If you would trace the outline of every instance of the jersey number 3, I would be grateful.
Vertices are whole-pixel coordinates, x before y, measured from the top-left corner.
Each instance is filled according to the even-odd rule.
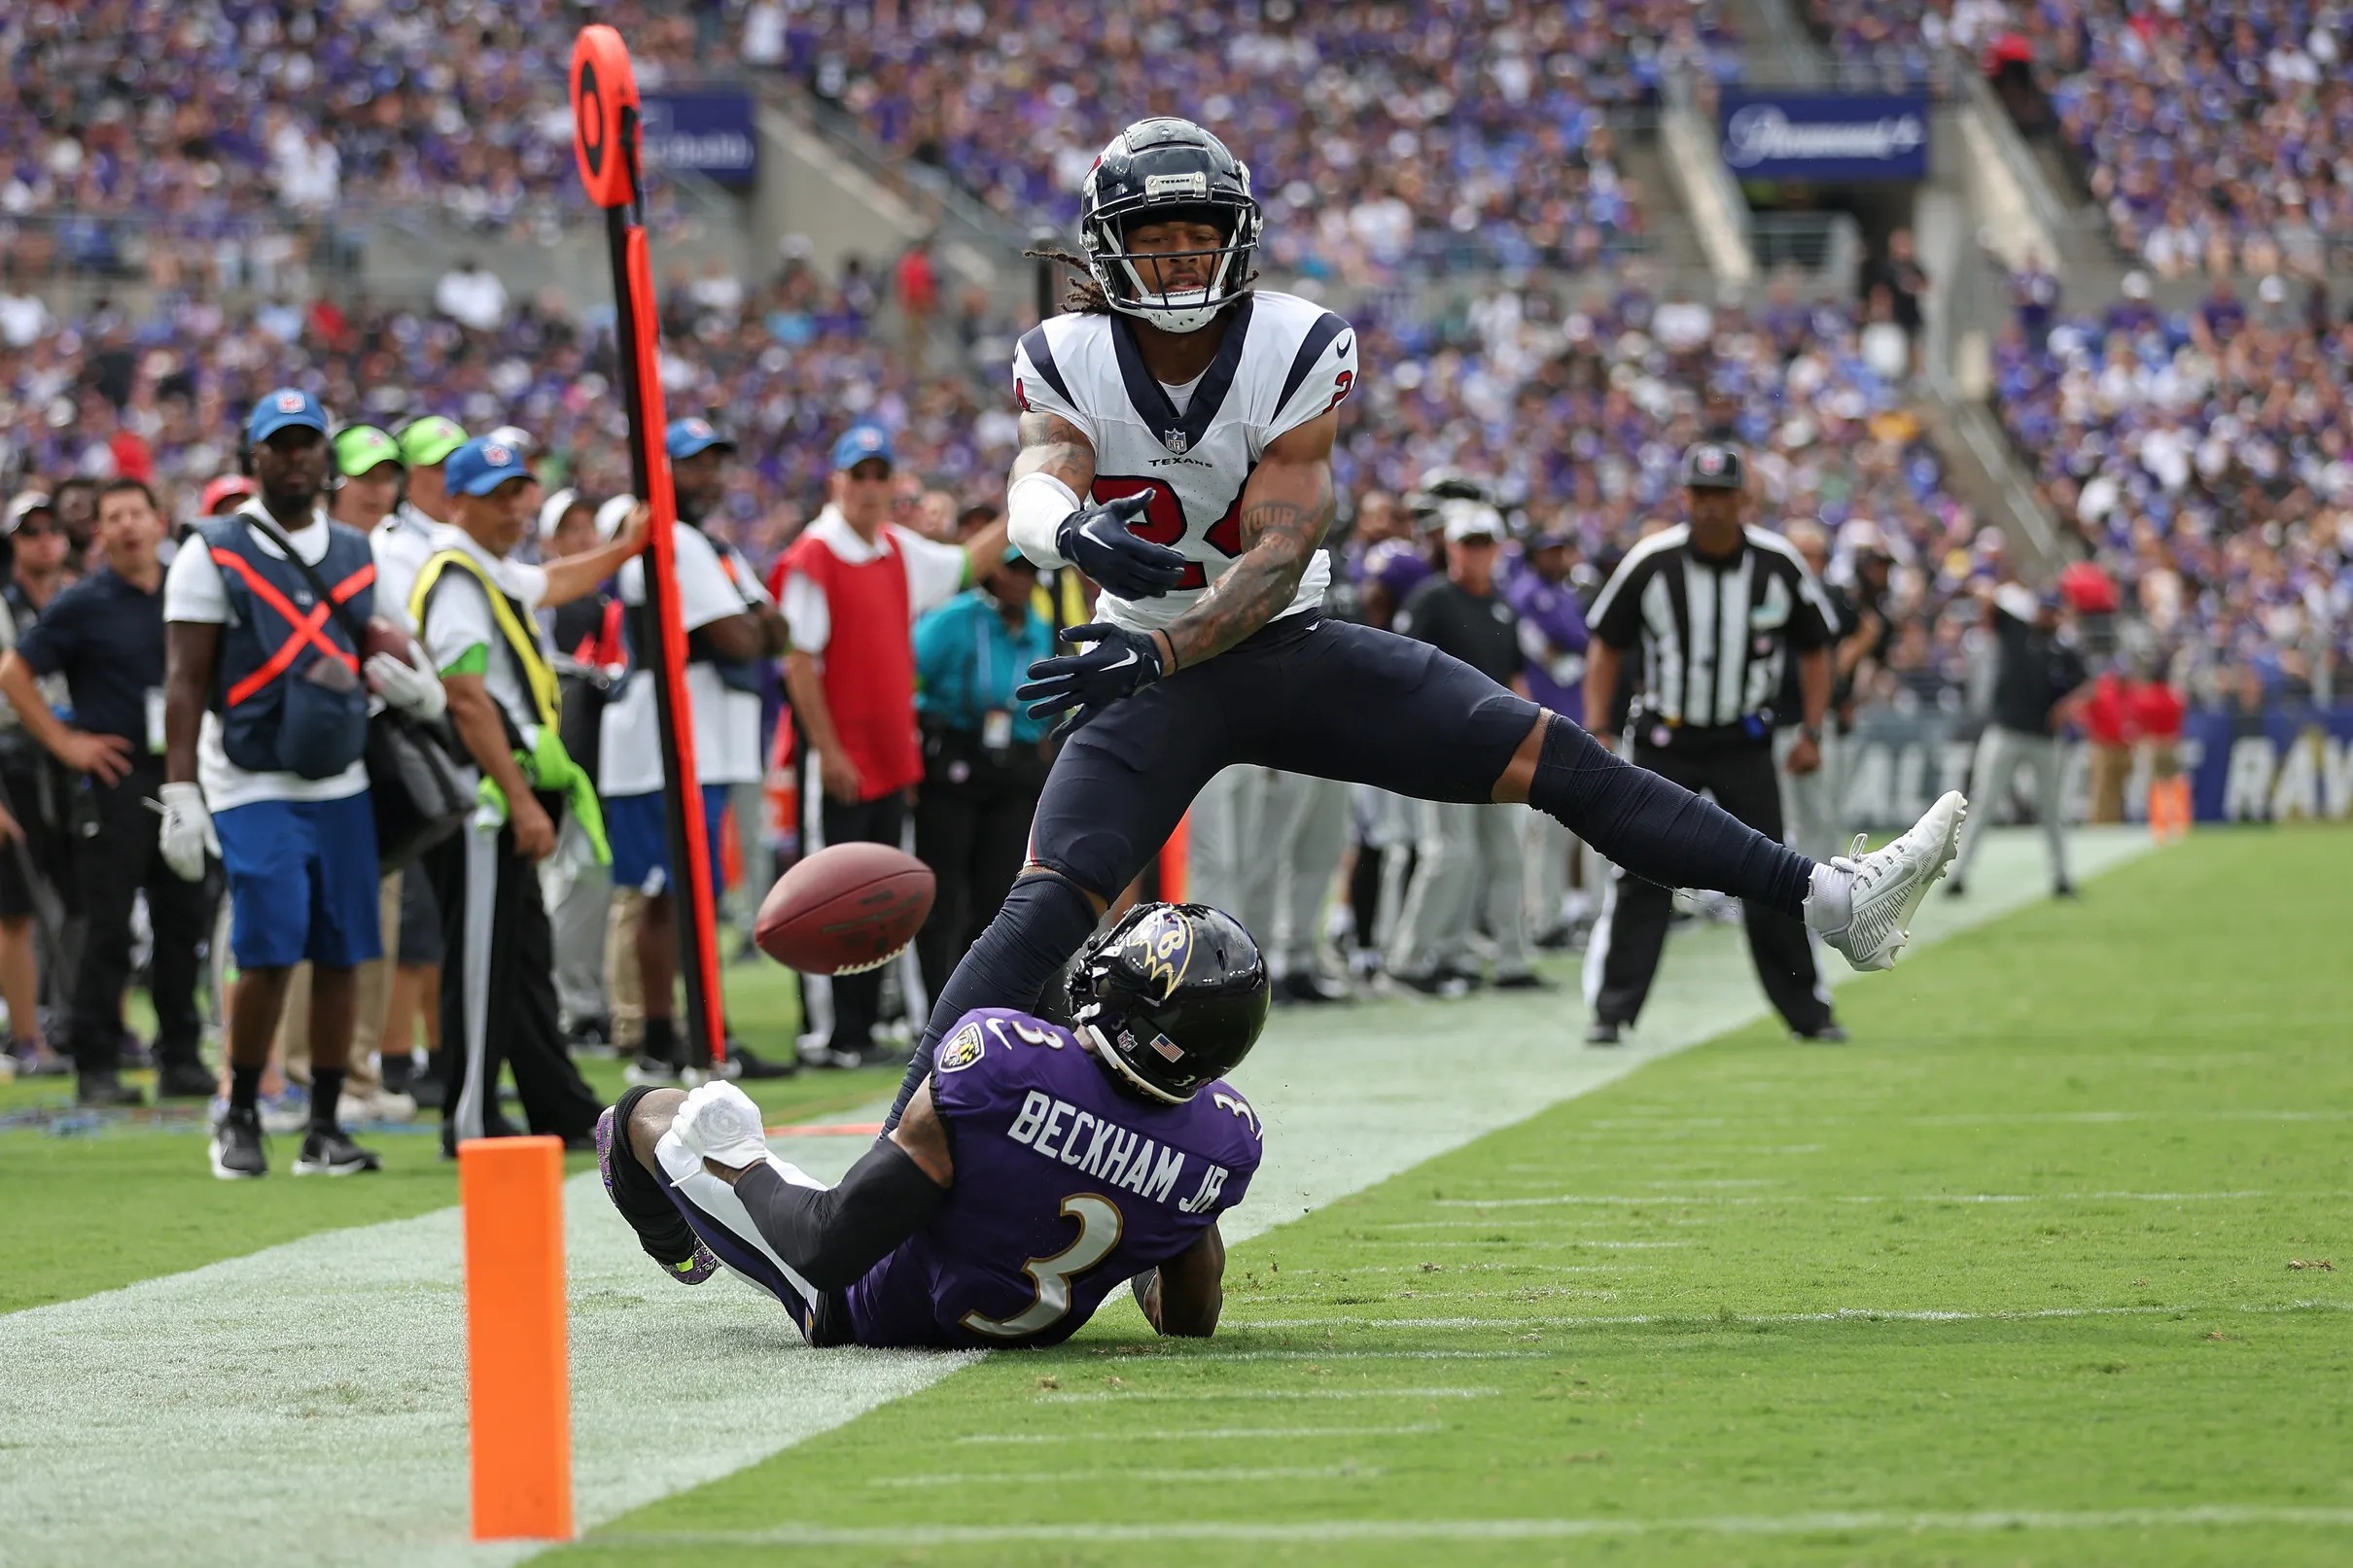
[[[1108,1200],[1095,1194],[1076,1194],[1063,1201],[1060,1213],[1079,1223],[1078,1237],[1056,1255],[1030,1259],[1023,1269],[1034,1284],[1035,1299],[1023,1311],[999,1319],[968,1311],[961,1320],[963,1326],[976,1333],[1011,1339],[1036,1334],[1058,1323],[1071,1309],[1071,1280],[1101,1263],[1117,1245],[1124,1228],[1122,1212]]]
[[[1140,539],[1172,547],[1179,546],[1190,527],[1180,500],[1172,488],[1155,478],[1097,475],[1090,490],[1094,501],[1100,504],[1138,495],[1148,497],[1144,518],[1131,530]],[[1203,535],[1208,543],[1229,559],[1242,553],[1240,519],[1241,496],[1240,490],[1224,514]],[[1201,562],[1187,563],[1178,590],[1206,588],[1207,575]]]

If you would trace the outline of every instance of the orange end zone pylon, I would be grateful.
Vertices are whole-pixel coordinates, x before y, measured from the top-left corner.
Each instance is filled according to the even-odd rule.
[[[570,1540],[574,1526],[562,1197],[563,1148],[555,1136],[466,1140],[457,1153],[463,1213],[471,1428],[473,1538],[478,1540]]]

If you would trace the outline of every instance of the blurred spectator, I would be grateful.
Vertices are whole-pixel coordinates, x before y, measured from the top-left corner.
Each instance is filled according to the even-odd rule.
[[[1546,532],[1529,539],[1521,570],[1506,576],[1502,593],[1517,614],[1528,696],[1575,724],[1583,721],[1582,679],[1590,637],[1582,603],[1568,578],[1577,555],[1575,540],[1564,533]],[[1582,843],[1550,814],[1530,811],[1526,821],[1527,899],[1533,944],[1540,947],[1563,946],[1588,914],[1580,862],[1584,859]]]
[[[2080,712],[2090,750],[2089,779],[2090,809],[2087,820],[2093,824],[2115,824],[2125,820],[2126,784],[2133,765],[2135,735],[2133,730],[2128,679],[2123,670],[2109,669],[2097,675]]]
[[[688,656],[685,678],[701,798],[688,806],[702,812],[714,896],[724,885],[719,851],[729,786],[761,778],[757,709],[761,661],[784,650],[784,623],[760,583],[735,553],[704,526],[715,516],[736,444],[705,419],[673,419],[664,436],[676,495],[673,569]],[[710,1042],[681,1040],[674,1019],[679,942],[655,679],[657,667],[648,657],[658,637],[641,560],[620,567],[617,582],[632,656],[630,677],[602,714],[598,781],[612,838],[615,923],[634,927],[629,955],[608,954],[608,971],[632,958],[637,988],[616,993],[615,1042],[638,1053],[628,1077],[636,1085],[673,1082],[683,1070],[709,1066]],[[737,1067],[753,1076],[792,1070],[783,1063],[765,1063],[736,1047],[730,1053]],[[622,994],[638,1003],[632,1010],[616,1004]]]
[[[958,546],[931,540],[889,520],[896,457],[889,436],[879,426],[860,424],[846,431],[833,445],[831,501],[788,553],[781,601],[790,637],[785,676],[794,718],[804,739],[803,849],[853,841],[899,843],[909,791],[925,775],[914,704],[915,663],[909,629],[916,617],[1001,567],[1006,535],[1000,519]],[[882,977],[880,971],[807,981],[811,1033],[824,1038],[803,1055],[819,1064],[849,1065],[874,1060]]]
[[[60,810],[64,791],[47,752],[18,719],[13,706],[0,705],[0,814],[8,819],[0,834],[0,996],[9,1008],[9,1055],[18,1075],[54,1076],[69,1069],[44,1038],[40,1016],[40,959],[44,945],[53,964],[66,914],[60,891],[70,887],[66,832]],[[22,536],[28,531],[59,537],[48,495],[30,490],[12,498],[0,518],[0,651],[11,650],[38,620],[40,610],[16,571]],[[53,690],[42,695],[45,708],[63,694]]]
[[[439,279],[434,295],[436,308],[475,331],[495,332],[503,324],[509,307],[504,284],[475,259],[463,259]]]
[[[2062,788],[2064,755],[2059,737],[2083,692],[2088,673],[2063,623],[2056,596],[2039,596],[2015,581],[1984,594],[1985,621],[1996,642],[1991,711],[1974,759],[1969,794],[1974,805],[1947,889],[1949,897],[1965,896],[1965,883],[1987,827],[2005,809],[2020,766],[2032,773],[2032,807],[2044,829],[2054,896],[2076,896],[2067,868]]]
[[[144,483],[127,478],[111,481],[100,490],[99,537],[108,563],[59,595],[0,665],[0,689],[27,731],[76,778],[74,874],[86,919],[66,1031],[77,1068],[77,1102],[101,1106],[139,1104],[144,1096],[119,1079],[123,992],[132,972],[133,903],[144,894],[153,938],[148,970],[158,1028],[154,1050],[160,1097],[206,1098],[215,1083],[198,1055],[201,1027],[195,996],[201,951],[212,929],[213,889],[173,876],[159,855],[158,817],[149,805],[162,786],[164,651],[161,545],[165,524]],[[60,720],[36,683],[46,678],[64,679],[74,722]]]
[[[933,904],[917,943],[927,993],[936,995],[959,958],[996,913],[1025,860],[1030,822],[1047,772],[1046,722],[1034,718],[1010,696],[1033,663],[1054,653],[1052,627],[1032,605],[1038,570],[1015,549],[1006,548],[1001,564],[982,581],[916,621],[913,645],[925,774],[914,811],[915,852],[937,879]]]
[[[1423,993],[1458,995],[1479,983],[1466,939],[1475,925],[1485,930],[1493,951],[1497,989],[1550,989],[1531,968],[1525,937],[1523,862],[1520,840],[1523,806],[1422,801],[1415,867],[1386,968],[1392,979]],[[1473,501],[1445,502],[1446,575],[1423,583],[1401,606],[1393,626],[1398,633],[1425,642],[1525,696],[1528,692],[1518,618],[1494,581],[1503,524],[1493,508]]]
[[[613,1039],[604,959],[613,888],[609,865],[572,855],[556,857],[542,874],[552,928],[557,997],[568,1045],[575,1054],[608,1050]],[[561,699],[560,730],[567,751],[591,778],[601,777],[602,713],[627,670],[624,609],[612,583],[605,583],[554,610],[548,620]],[[576,491],[564,489],[547,498],[539,513],[538,532],[544,561],[571,559],[597,547],[623,519],[634,501],[624,496],[610,503],[612,529],[599,525],[606,511]]]
[[[1856,291],[1868,304],[1874,303],[1879,291],[1884,290],[1889,320],[1903,331],[1911,365],[1918,365],[1924,301],[1930,290],[1929,279],[1917,261],[1914,236],[1909,228],[1896,228],[1889,233],[1884,255],[1866,261],[1861,270]]]

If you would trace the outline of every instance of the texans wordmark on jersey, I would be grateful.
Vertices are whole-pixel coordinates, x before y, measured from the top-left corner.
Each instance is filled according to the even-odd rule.
[[[1022,410],[1053,414],[1084,434],[1094,449],[1096,475],[1090,494],[1097,504],[1142,493],[1150,498],[1137,535],[1176,549],[1192,563],[1182,586],[1167,595],[1138,602],[1106,595],[1099,610],[1105,619],[1140,631],[1165,626],[1183,613],[1243,551],[1239,514],[1245,483],[1267,447],[1281,436],[1338,406],[1353,389],[1357,373],[1356,334],[1341,317],[1296,296],[1257,291],[1233,308],[1219,351],[1206,372],[1189,387],[1168,387],[1152,377],[1129,322],[1111,314],[1066,314],[1049,319],[1024,335],[1014,357],[1015,391]],[[1322,601],[1330,576],[1327,555],[1318,551],[1284,614],[1315,610]]]

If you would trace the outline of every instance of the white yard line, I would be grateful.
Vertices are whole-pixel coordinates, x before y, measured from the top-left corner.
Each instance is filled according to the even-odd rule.
[[[1360,1328],[1445,1330],[1573,1330],[1631,1326],[1709,1327],[1720,1324],[1754,1326],[1822,1323],[1969,1323],[2137,1316],[2186,1317],[2223,1313],[2280,1314],[2305,1311],[2353,1311],[2353,1305],[2312,1300],[2282,1304],[2244,1304],[2162,1306],[2120,1306],[2025,1309],[1977,1309],[1847,1307],[1807,1312],[1729,1314],[1704,1312],[1587,1315],[1394,1317],[1376,1315],[1228,1319],[1229,1331]],[[1337,1352],[1300,1352],[1312,1358],[1319,1353],[1342,1356]],[[1363,1352],[1370,1357],[1393,1352]]]
[[[1048,1485],[1111,1481],[1133,1485],[1140,1478],[1135,1466],[1105,1469],[1060,1468],[1021,1472],[924,1473],[868,1478],[864,1484],[871,1488],[926,1488],[976,1484]],[[1379,1468],[1350,1465],[1297,1467],[1211,1467],[1187,1469],[1154,1466],[1149,1481],[1154,1487],[1164,1483],[1220,1484],[1282,1481],[1345,1479],[1377,1477],[1387,1473]]]
[[[1427,1421],[1395,1425],[1257,1427],[1233,1427],[1203,1429],[1160,1429],[1157,1435],[1165,1441],[1178,1440],[1187,1442],[1278,1440],[1286,1441],[1307,1438],[1339,1438],[1348,1439],[1429,1435],[1445,1430],[1442,1422]],[[958,1446],[1039,1445],[1073,1443],[1101,1444],[1102,1434],[1090,1430],[1085,1432],[977,1434],[962,1435],[953,1440]]]
[[[1608,1195],[1561,1194],[1530,1198],[1433,1200],[1433,1207],[1484,1209],[1582,1205],[1601,1206],[1703,1205],[1735,1206],[1780,1205],[1805,1202],[2008,1204],[2052,1202],[2174,1202],[2293,1199],[2334,1202],[2342,1195],[2322,1193],[2291,1194],[2261,1191],[2184,1192],[2065,1191],[2042,1194],[1927,1193],[1907,1195],[1732,1194]]]
[[[1493,1387],[1434,1386],[1415,1387],[1343,1389],[1304,1388],[1299,1389],[1112,1390],[1040,1393],[1031,1402],[1038,1405],[1120,1402],[1278,1401],[1321,1400],[1410,1399],[1420,1400],[1490,1398],[1505,1392]]]
[[[204,1568],[308,1568],[324,1540],[353,1565],[510,1563],[533,1549],[469,1544],[461,1274],[454,1209],[408,1220],[333,1232],[81,1300],[0,1315],[0,1505],[11,1568],[155,1560],[158,1531],[168,1531],[173,1561]],[[1764,1007],[1736,931],[1714,927],[1676,938],[1634,1043],[1614,1052],[1577,1047],[1584,1020],[1572,994],[1354,1007],[1330,1017],[1282,1016],[1241,1076],[1269,1129],[1267,1160],[1246,1203],[1223,1222],[1237,1243],[1761,1015]],[[685,1291],[652,1271],[588,1173],[567,1184],[577,1516],[583,1530],[650,1501],[720,1477],[948,1376],[970,1356],[807,1349],[773,1304],[730,1284]],[[2041,896],[2040,848],[2007,834],[1990,841],[1971,900],[1931,899],[1918,922],[1921,942],[1985,922]],[[2080,871],[2092,875],[2144,850],[2143,834],[2079,833]],[[794,1139],[789,1157],[821,1175],[838,1174],[864,1139]],[[1259,1390],[1247,1397],[1482,1397],[1489,1389],[1447,1391]],[[190,1180],[204,1179],[192,1144]]]
[[[1145,1523],[1077,1522],[998,1526],[915,1526],[846,1528],[795,1523],[756,1531],[636,1532],[609,1538],[617,1547],[923,1548],[1064,1543],[1087,1547],[1182,1542],[1322,1544],[1328,1542],[1500,1541],[1684,1535],[1772,1537],[1867,1532],[1906,1534],[2181,1530],[2289,1527],[2341,1530],[2353,1527],[2353,1508],[2248,1505],[2080,1511],[2010,1510],[1961,1513],[1831,1512],[1783,1515],[1628,1518],[1217,1520],[1175,1519]]]

